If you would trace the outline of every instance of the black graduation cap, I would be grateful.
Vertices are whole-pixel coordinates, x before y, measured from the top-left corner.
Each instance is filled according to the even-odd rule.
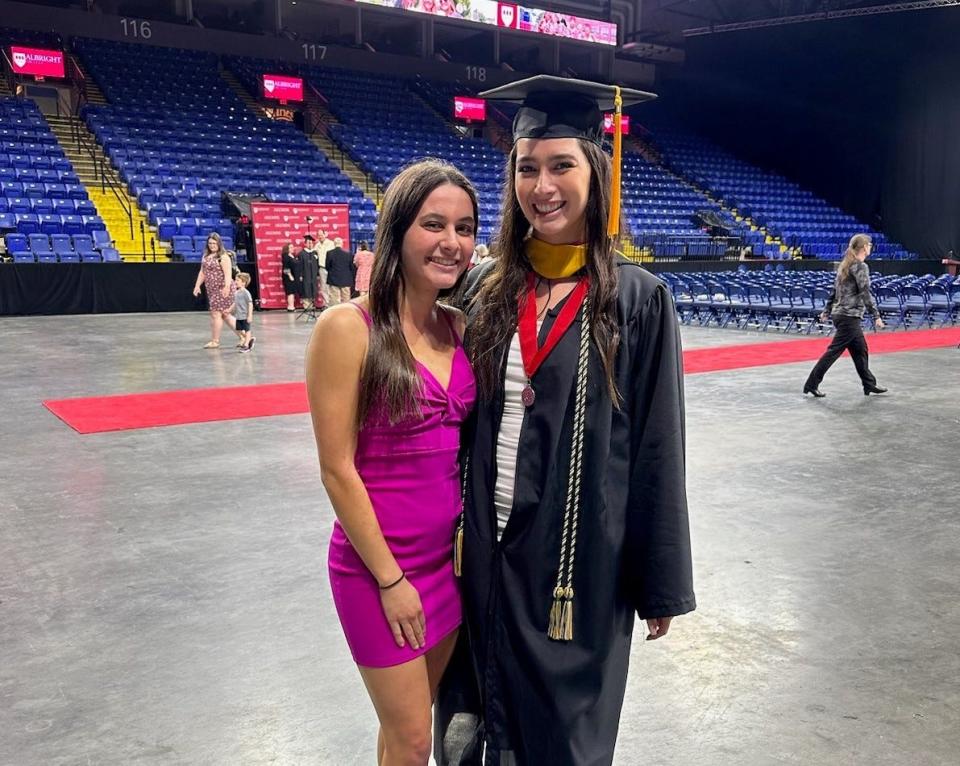
[[[600,145],[604,134],[603,113],[616,110],[618,90],[622,108],[657,98],[655,94],[627,88],[547,75],[539,75],[492,89],[479,94],[482,98],[521,104],[513,124],[513,139],[528,138],[563,138],[567,137],[586,138]]]
[[[303,239],[304,239],[305,242],[306,240],[315,241],[315,238],[309,233],[304,235]]]
[[[546,75],[539,75],[479,93],[482,98],[521,104],[513,123],[513,142],[523,138],[545,139],[558,138],[584,138],[602,146],[604,131],[604,112],[613,110],[614,115],[613,138],[613,166],[610,217],[608,223],[608,235],[618,235],[621,203],[620,189],[622,142],[620,119],[622,108],[654,99],[656,95],[648,92],[587,81]]]

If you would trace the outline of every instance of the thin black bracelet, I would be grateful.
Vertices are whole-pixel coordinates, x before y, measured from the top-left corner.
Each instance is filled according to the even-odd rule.
[[[391,589],[397,585],[404,580],[406,576],[405,573],[401,573],[400,577],[397,580],[390,584],[385,586],[379,586],[380,591],[385,591]]]

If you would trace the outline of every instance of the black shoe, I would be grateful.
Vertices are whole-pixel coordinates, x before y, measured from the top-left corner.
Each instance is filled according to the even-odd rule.
[[[887,392],[889,390],[887,388],[876,385],[869,385],[864,387],[864,395],[877,394],[882,394]]]
[[[247,346],[248,350],[253,350],[253,349],[256,339],[255,337],[251,336],[251,337]]]
[[[803,389],[803,394],[812,394],[816,398],[822,398],[826,396],[826,394],[820,391],[818,387],[806,385]]]

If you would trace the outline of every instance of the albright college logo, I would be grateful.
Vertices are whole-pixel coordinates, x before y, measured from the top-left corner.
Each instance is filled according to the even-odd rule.
[[[26,54],[21,52],[14,52],[13,55],[13,62],[18,68],[22,68],[26,64],[27,58]]]
[[[276,84],[274,80],[270,79],[264,79],[264,87],[267,92],[271,93],[275,90]]]
[[[501,27],[512,28],[516,28],[517,24],[517,5],[508,3],[499,3],[499,11],[498,22]]]

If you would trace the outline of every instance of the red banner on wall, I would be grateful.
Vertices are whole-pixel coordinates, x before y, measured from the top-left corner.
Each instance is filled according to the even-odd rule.
[[[292,241],[294,254],[301,252],[304,234],[309,233],[319,240],[319,232],[324,232],[330,240],[340,237],[343,241],[343,248],[350,252],[349,227],[349,206],[345,204],[332,204],[253,202],[251,215],[257,258],[260,306],[266,309],[286,307],[286,302],[282,281],[281,248]]]

